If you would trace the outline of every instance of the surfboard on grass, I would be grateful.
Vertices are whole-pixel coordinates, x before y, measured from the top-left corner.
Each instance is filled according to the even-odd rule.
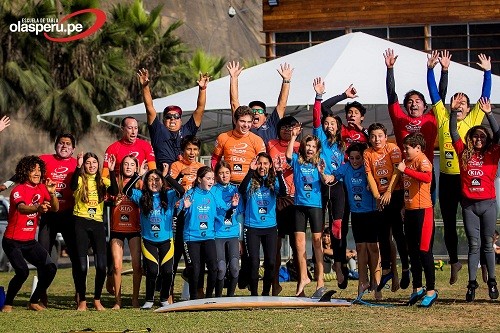
[[[179,302],[163,307],[156,309],[155,312],[205,311],[208,310],[231,310],[244,309],[267,308],[294,308],[325,307],[350,306],[351,302],[340,299],[332,299],[333,291],[329,291],[320,299],[315,299],[303,297],[290,297],[268,296],[247,296],[231,297],[209,298]]]

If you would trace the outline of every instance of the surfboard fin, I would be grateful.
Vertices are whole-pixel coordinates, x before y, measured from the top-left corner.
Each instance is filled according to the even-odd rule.
[[[330,302],[332,297],[336,292],[335,290],[330,290],[326,292],[321,296],[321,297],[318,302]]]

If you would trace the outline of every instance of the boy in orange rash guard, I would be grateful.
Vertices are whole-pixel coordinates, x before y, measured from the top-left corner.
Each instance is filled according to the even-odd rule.
[[[180,160],[175,162],[171,166],[170,173],[171,177],[177,180],[183,187],[186,191],[190,189],[196,178],[196,173],[200,167],[204,166],[204,164],[197,161],[197,159],[200,153],[201,142],[198,138],[193,135],[188,135],[183,139],[181,143],[181,147],[183,154]]]
[[[382,271],[381,281],[376,291],[380,291],[390,279],[393,279],[392,291],[396,291],[400,287],[406,289],[409,285],[409,263],[405,237],[403,229],[403,223],[400,212],[403,206],[403,194],[400,188],[399,181],[399,175],[395,170],[397,165],[401,160],[401,152],[397,145],[392,143],[387,143],[387,130],[384,125],[377,123],[373,123],[368,129],[371,147],[365,150],[364,154],[365,168],[370,189],[377,202],[379,210],[382,212],[382,222],[379,234],[379,242]],[[401,282],[397,281],[394,273],[391,269],[391,231],[396,243],[403,269]]]
[[[411,264],[411,269],[413,280],[413,291],[407,304],[412,305],[422,298],[421,307],[429,307],[434,303],[438,296],[435,290],[435,276],[434,259],[432,251],[434,228],[433,209],[430,190],[432,177],[432,165],[424,153],[426,144],[424,136],[420,133],[411,133],[403,141],[406,159],[399,163],[397,169],[401,172],[404,186],[405,216],[405,232]],[[422,268],[425,274],[426,288],[422,283]]]

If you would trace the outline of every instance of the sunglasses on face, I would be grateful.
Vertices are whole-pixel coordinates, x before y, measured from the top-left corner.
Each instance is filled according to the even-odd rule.
[[[265,114],[265,110],[261,108],[257,109],[252,109],[252,112],[255,114]]]
[[[177,114],[165,114],[164,118],[165,120],[180,119],[181,117],[180,115],[176,113]]]

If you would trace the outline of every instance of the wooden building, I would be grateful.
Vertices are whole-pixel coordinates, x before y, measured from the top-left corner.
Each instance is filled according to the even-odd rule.
[[[493,74],[500,75],[500,0],[422,0],[418,1],[398,0],[386,1],[348,0],[326,0],[322,1],[300,0],[263,0],[263,30],[266,35],[266,60],[286,55],[347,33],[360,31],[422,51],[439,50],[445,49],[450,50],[453,56],[452,60],[469,65],[475,65],[478,53],[484,53],[492,57]]]

